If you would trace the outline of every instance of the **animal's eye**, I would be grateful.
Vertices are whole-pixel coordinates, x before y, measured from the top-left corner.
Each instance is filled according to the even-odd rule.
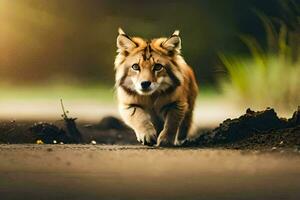
[[[154,71],[159,71],[164,67],[162,65],[157,63],[157,64],[154,65],[153,68]]]
[[[132,69],[138,71],[136,70],[140,70],[140,68],[138,64],[133,64],[132,67]]]

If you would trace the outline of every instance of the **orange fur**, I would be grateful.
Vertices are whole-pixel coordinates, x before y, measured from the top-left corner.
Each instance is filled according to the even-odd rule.
[[[117,39],[118,54],[115,61],[116,79],[116,88],[119,105],[119,111],[125,123],[134,129],[138,140],[144,144],[151,145],[156,144],[160,146],[173,145],[181,144],[186,138],[192,123],[193,111],[198,89],[193,71],[186,63],[180,53],[181,45],[181,40],[179,36],[179,31],[175,31],[169,38],[159,38],[149,41],[136,37],[130,38],[121,30],[119,30],[119,35]],[[147,81],[146,88],[143,87]]]

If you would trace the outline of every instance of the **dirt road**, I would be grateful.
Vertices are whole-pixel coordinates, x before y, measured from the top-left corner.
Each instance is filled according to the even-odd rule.
[[[234,199],[300,199],[300,158],[299,153],[269,153],[200,149],[158,149],[139,146],[114,146],[92,145],[0,145],[0,198],[5,200],[14,199],[110,199]]]

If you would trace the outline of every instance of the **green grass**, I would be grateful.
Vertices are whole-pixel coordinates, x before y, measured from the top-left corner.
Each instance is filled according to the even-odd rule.
[[[299,32],[289,30],[285,24],[281,22],[279,32],[274,28],[273,23],[270,19],[260,14],[260,16],[264,24],[267,33],[268,49],[264,50],[258,42],[254,38],[247,36],[240,37],[247,46],[251,52],[251,56],[247,58],[243,57],[219,55],[221,60],[228,72],[228,77],[220,81],[223,92],[228,96],[232,97],[241,104],[256,108],[274,107],[286,110],[295,110],[300,104],[300,53],[298,48],[299,40]],[[296,18],[299,20],[297,23],[300,27],[300,18]]]
[[[110,86],[95,85],[85,86],[75,85],[51,84],[53,85],[35,86],[30,85],[22,86],[17,86],[2,84],[0,84],[0,90],[1,92],[0,97],[0,101],[19,100],[32,100],[30,101],[39,100],[57,100],[61,99],[66,100],[93,100],[101,102],[105,102],[109,103],[115,100],[113,86],[109,87]]]
[[[300,62],[292,63],[280,60],[277,56],[268,56],[263,60],[263,64],[259,64],[253,59],[232,58],[222,57],[222,60],[228,71],[230,78],[231,79],[222,81],[222,88],[225,94],[229,96],[234,97],[237,101],[250,107],[260,108],[271,107],[275,107],[287,110],[294,110],[300,103]]]

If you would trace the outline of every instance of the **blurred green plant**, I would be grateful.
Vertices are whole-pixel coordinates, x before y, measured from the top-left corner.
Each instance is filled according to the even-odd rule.
[[[298,5],[292,1],[284,1],[283,7],[290,17],[287,21],[280,19],[275,19],[268,17],[261,13],[256,12],[263,24],[266,32],[268,46],[265,51],[257,40],[250,36],[241,36],[241,39],[249,49],[251,54],[250,58],[219,55],[221,61],[227,70],[229,75],[228,79],[221,79],[221,88],[225,94],[236,99],[239,102],[245,104],[250,107],[261,109],[267,107],[276,107],[287,111],[295,109],[300,103],[300,14],[300,10]]]

